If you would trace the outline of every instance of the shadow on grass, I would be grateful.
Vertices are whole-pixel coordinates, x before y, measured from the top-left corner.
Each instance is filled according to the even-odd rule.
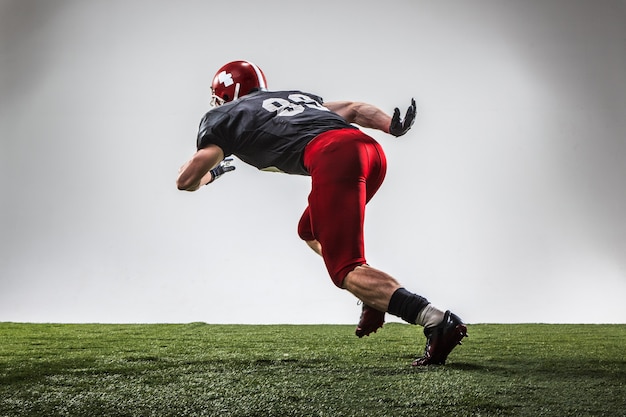
[[[488,363],[466,362],[454,362],[444,366],[449,369],[462,371],[505,376],[509,376],[520,373],[526,376],[548,377],[552,380],[556,379],[567,380],[574,379],[615,381],[621,385],[626,379],[626,361],[612,360],[599,360],[585,359],[572,360],[548,359],[537,361],[520,359],[516,360],[507,359],[499,361],[494,359]]]

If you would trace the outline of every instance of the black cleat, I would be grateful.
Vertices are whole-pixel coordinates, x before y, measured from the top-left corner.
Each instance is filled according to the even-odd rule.
[[[434,364],[443,365],[451,351],[458,345],[460,345],[463,338],[467,336],[467,328],[460,318],[448,310],[445,313],[443,321],[436,326],[424,330],[427,340],[424,356],[415,360],[412,364],[414,366],[422,366]]]

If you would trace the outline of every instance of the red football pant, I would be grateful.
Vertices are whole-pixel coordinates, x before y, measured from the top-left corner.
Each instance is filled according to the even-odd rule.
[[[366,203],[372,198],[382,184],[386,173],[387,162],[383,149],[374,139],[357,129],[343,129],[329,131],[319,135],[308,144],[304,152],[304,164],[312,179],[312,187],[308,199],[309,204],[299,221],[298,234],[305,241],[316,240],[320,242],[325,265],[335,285],[342,288],[345,276],[359,265],[367,264],[364,251],[364,236],[363,229]]]

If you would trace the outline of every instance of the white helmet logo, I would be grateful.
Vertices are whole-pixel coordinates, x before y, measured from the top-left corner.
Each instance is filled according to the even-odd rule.
[[[218,78],[219,82],[223,84],[226,87],[228,87],[235,83],[234,82],[232,76],[232,74],[228,73],[225,72],[227,71],[222,71],[222,72],[218,74]]]

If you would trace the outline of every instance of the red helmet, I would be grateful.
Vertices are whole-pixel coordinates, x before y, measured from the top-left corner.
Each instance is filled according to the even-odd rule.
[[[248,61],[239,60],[227,63],[218,70],[213,79],[212,84],[212,105],[218,106],[226,102],[232,101],[251,92],[256,89],[264,90],[267,88],[265,76],[259,67]]]

